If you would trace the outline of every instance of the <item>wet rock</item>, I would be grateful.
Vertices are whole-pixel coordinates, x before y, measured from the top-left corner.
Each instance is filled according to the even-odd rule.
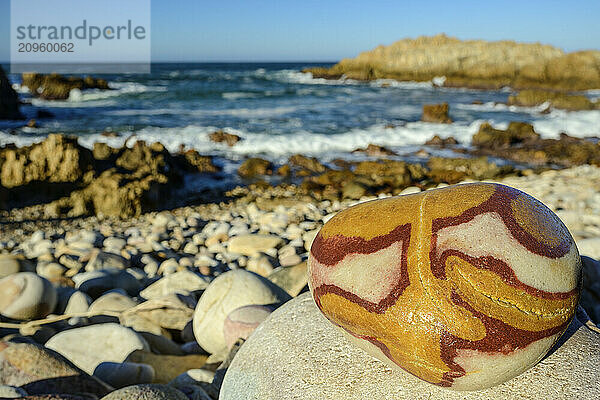
[[[31,272],[21,272],[13,274],[0,280],[0,309],[0,314],[6,317],[20,320],[37,319],[42,318],[53,312],[57,302],[57,292],[49,281]]]
[[[48,100],[64,100],[68,99],[72,89],[82,90],[89,89],[97,89],[108,90],[110,89],[106,80],[94,78],[88,76],[84,78],[72,77],[66,77],[56,74],[45,75],[34,73],[24,73],[22,76],[22,85],[28,87],[31,94],[35,97],[39,97]]]
[[[434,135],[432,138],[425,142],[425,145],[433,146],[437,146],[444,147],[453,146],[458,144],[458,142],[455,138],[451,136],[446,138],[442,138],[438,135]]]
[[[508,146],[521,143],[530,140],[540,139],[540,135],[536,132],[531,124],[520,122],[510,122],[508,128],[505,130],[494,129],[489,123],[485,123],[481,124],[478,132],[472,137],[472,144],[480,147],[495,148]]]
[[[93,157],[91,151],[79,145],[76,138],[58,134],[50,134],[44,141],[26,147],[3,150],[4,161],[1,166],[1,175],[3,187],[12,188],[26,185],[35,182],[45,182],[54,184],[65,183],[77,184],[83,180],[85,175],[93,170]],[[34,196],[40,189],[39,187],[31,191]]]
[[[195,337],[202,348],[214,354],[226,353],[227,348],[223,334],[223,324],[228,314],[235,309],[246,305],[255,304],[261,305],[285,302],[291,298],[285,291],[263,277],[243,270],[233,270],[225,273],[216,278],[202,295],[195,310],[193,321]]]
[[[529,124],[519,123],[511,123],[506,131],[494,129],[488,124],[482,124],[480,131],[474,136],[473,142],[478,148],[470,152],[475,155],[487,155],[535,165],[564,166],[569,166],[585,164],[600,165],[600,148],[594,139],[584,138],[577,138],[561,133],[558,139],[540,139],[538,134],[533,131]]]
[[[280,176],[287,177],[289,177],[291,174],[291,167],[287,164],[285,164],[283,165],[277,169],[276,174]]]
[[[497,178],[514,172],[514,168],[508,165],[500,166],[495,163],[488,161],[487,157],[471,158],[451,158],[431,157],[426,165],[429,167],[428,177],[435,183],[447,183],[451,184],[459,182],[466,178],[481,180]]]
[[[209,134],[209,139],[214,142],[218,143],[222,143],[222,142],[226,143],[230,147],[235,145],[241,138],[237,135],[228,133],[222,130],[219,130]]]
[[[566,93],[554,91],[536,90],[531,89],[527,90],[523,90],[514,95],[508,96],[508,104],[511,105],[525,106],[529,107],[536,106],[549,102],[552,108],[570,110],[592,110],[600,107],[600,103],[593,102],[587,97],[583,95],[574,95]]]
[[[307,157],[303,155],[299,154],[295,154],[290,157],[287,163],[292,166],[299,167],[309,172],[314,173],[321,173],[325,171],[326,167],[322,164],[314,157]]]
[[[266,160],[258,158],[250,158],[245,160],[242,164],[238,169],[238,173],[241,177],[246,178],[253,178],[262,175],[271,175],[273,172],[273,167],[272,163]]]
[[[395,152],[383,146],[373,144],[369,144],[366,148],[359,148],[354,150],[353,153],[358,153],[356,152],[364,153],[369,156],[376,157],[388,156],[393,155],[398,155]]]
[[[213,157],[211,156],[200,155],[196,150],[191,149],[184,152],[183,154],[183,158],[187,164],[185,167],[186,170],[190,172],[203,173],[215,173],[220,171],[219,167],[213,163]]]
[[[448,103],[443,103],[441,104],[427,104],[423,106],[423,113],[421,119],[424,122],[440,123],[447,124],[452,123],[452,120],[449,116],[449,107]]]
[[[3,69],[0,66],[0,119],[20,120],[24,118],[19,109],[19,99],[17,94],[10,83]]]
[[[45,344],[47,348],[57,351],[87,373],[92,374],[97,366],[103,362],[123,362],[129,354],[138,349],[149,350],[147,342],[136,332],[119,324],[107,323],[72,329],[58,333]]]
[[[101,397],[113,389],[98,379],[89,375],[77,368],[58,353],[38,345],[26,343],[12,343],[0,342],[0,384],[20,387],[31,395],[46,393],[91,393]]]
[[[357,200],[361,198],[367,194],[368,190],[366,186],[355,181],[350,181],[343,185],[342,190],[342,197],[348,199],[353,199]]]

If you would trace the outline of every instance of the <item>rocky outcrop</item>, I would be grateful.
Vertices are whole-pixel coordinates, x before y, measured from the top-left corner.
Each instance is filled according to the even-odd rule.
[[[473,179],[491,179],[513,174],[517,171],[511,166],[500,166],[484,157],[470,158],[449,158],[433,157],[425,164],[413,164],[402,161],[391,160],[365,161],[351,164],[347,167],[340,170],[329,169],[321,174],[305,178],[299,187],[302,192],[318,199],[332,199],[344,198],[359,199],[365,195],[377,195],[383,193],[399,194],[403,190],[410,186],[429,187],[442,183],[456,183],[468,178]]]
[[[531,124],[520,122],[511,122],[506,130],[495,129],[488,123],[481,124],[478,132],[472,137],[472,144],[482,148],[501,148],[522,143],[528,140],[535,140],[540,138],[540,135],[536,132]]]
[[[459,144],[457,140],[453,137],[452,136],[445,138],[443,138],[438,135],[434,135],[432,138],[425,142],[425,145],[434,146],[438,146],[444,148],[450,146],[454,146]]]
[[[93,156],[91,151],[79,145],[76,138],[57,134],[51,134],[43,142],[26,147],[5,149],[1,154],[2,162],[0,172],[0,176],[3,186],[10,188],[22,186],[36,181],[52,183],[75,183],[83,180],[85,174],[93,170]]]
[[[300,154],[296,154],[289,157],[288,164],[293,167],[298,167],[306,176],[306,172],[311,173],[321,173],[325,171],[326,167],[322,164],[314,157],[308,157]]]
[[[83,78],[79,77],[65,77],[58,74],[51,74],[47,75],[35,73],[22,73],[22,85],[28,87],[31,94],[35,97],[39,97],[48,100],[65,100],[69,97],[71,90],[76,89],[82,90],[89,89],[96,89],[109,90],[110,88],[106,80],[87,76]]]
[[[567,167],[585,164],[600,165],[600,144],[593,138],[576,138],[562,133],[558,139],[541,139],[539,134],[534,129],[532,125],[526,123],[512,122],[506,130],[495,129],[488,123],[482,124],[478,132],[473,136],[472,143],[476,148],[469,153],[476,155],[483,155],[496,157],[536,166],[544,166],[548,167],[557,166]]]
[[[387,46],[379,46],[372,50],[364,52],[354,59],[344,59],[330,69],[319,68],[307,69],[316,77],[335,79],[345,77],[360,80],[369,80],[385,78],[407,81],[430,81],[436,77],[445,76],[444,86],[496,89],[506,86],[517,88],[541,88],[563,90],[580,90],[600,88],[600,51],[581,51],[567,54],[560,49],[549,45],[522,43],[511,41],[488,42],[481,40],[470,40],[464,41],[441,34],[436,36],[401,40]]]
[[[216,143],[225,143],[230,147],[235,145],[241,139],[240,136],[233,134],[228,133],[222,130],[218,130],[208,135],[210,140]]]
[[[174,199],[174,191],[182,186],[185,175],[191,173],[213,173],[218,171],[211,157],[203,156],[192,150],[179,154],[172,154],[160,143],[147,144],[140,140],[131,147],[113,148],[105,144],[96,144],[92,151],[79,145],[76,138],[52,133],[44,142],[21,148],[11,147],[0,150],[0,208],[8,209],[34,204],[46,204],[45,213],[50,217],[100,214],[125,218],[138,215],[144,212],[165,207]]]
[[[529,106],[537,106],[548,102],[550,107],[574,111],[575,110],[587,110],[600,109],[600,103],[597,101],[592,101],[587,97],[583,95],[576,95],[563,93],[554,91],[540,90],[523,90],[516,94],[508,97],[508,105]]]
[[[271,175],[273,172],[273,166],[271,162],[267,160],[259,158],[249,158],[242,163],[238,169],[238,176],[249,179],[254,178],[261,175]]]
[[[0,67],[0,120],[5,119],[17,120],[24,119],[24,117],[19,110],[19,102],[18,95],[12,87],[2,67]]]
[[[352,153],[363,153],[369,156],[378,157],[394,155],[398,155],[395,152],[383,146],[373,144],[369,144],[366,148],[358,148],[352,151]]]
[[[453,122],[449,115],[449,107],[448,103],[443,103],[441,104],[425,104],[423,107],[423,111],[421,120],[424,122],[437,123],[441,123],[448,124]]]

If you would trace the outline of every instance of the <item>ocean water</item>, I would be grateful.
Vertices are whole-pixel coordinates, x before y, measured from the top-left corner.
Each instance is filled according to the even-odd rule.
[[[21,108],[28,118],[34,118],[37,109],[42,108],[54,114],[54,118],[38,120],[39,128],[22,128],[23,122],[0,122],[0,144],[15,143],[22,145],[42,140],[48,133],[60,132],[78,135],[82,144],[90,147],[96,140],[119,146],[131,134],[148,141],[160,141],[173,151],[181,145],[231,160],[239,160],[248,155],[257,155],[277,161],[295,153],[314,155],[326,160],[341,156],[352,157],[348,152],[371,143],[383,145],[405,154],[413,152],[434,135],[454,137],[466,147],[482,122],[489,121],[496,127],[503,128],[511,121],[529,121],[543,137],[557,137],[562,131],[577,137],[600,136],[600,111],[567,112],[557,110],[544,114],[545,106],[529,108],[504,105],[511,90],[484,91],[435,87],[431,82],[399,82],[383,80],[368,82],[346,80],[326,81],[301,72],[304,67],[332,65],[315,63],[291,63],[155,64],[148,75],[104,75],[113,91],[72,91],[67,101],[46,101],[32,98],[25,88],[20,87],[20,76],[8,76],[23,99],[32,103]],[[453,124],[444,125],[419,122],[423,104],[449,102]],[[241,136],[243,140],[232,147],[211,142],[206,136],[218,128]],[[110,139],[99,134],[107,129],[118,133],[122,136]],[[589,91],[590,98],[600,98],[600,91]]]

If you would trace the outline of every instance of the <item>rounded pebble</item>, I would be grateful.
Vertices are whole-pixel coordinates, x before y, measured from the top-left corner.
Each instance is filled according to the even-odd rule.
[[[193,322],[194,334],[201,347],[213,354],[226,353],[227,347],[223,333],[223,328],[225,320],[228,314],[235,309],[246,305],[257,304],[269,304],[285,302],[291,298],[284,290],[261,276],[244,270],[237,270],[224,273],[214,280],[204,292],[199,300],[194,313]]]
[[[6,317],[21,320],[36,319],[43,318],[53,311],[57,303],[57,294],[55,289],[49,281],[31,272],[20,272],[6,277],[0,280],[0,314]]]
[[[311,247],[309,266],[309,284],[317,305],[328,319],[342,328],[357,345],[395,368],[399,367],[430,383],[459,390],[472,390],[490,387],[509,380],[536,364],[553,346],[567,327],[575,312],[579,297],[581,262],[575,243],[565,226],[553,212],[531,196],[507,186],[481,183],[460,185],[403,196],[363,203],[338,213],[320,231]]]

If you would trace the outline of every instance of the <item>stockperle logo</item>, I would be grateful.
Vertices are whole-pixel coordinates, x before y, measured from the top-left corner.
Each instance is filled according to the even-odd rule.
[[[70,73],[113,73],[150,72],[150,0],[52,0],[11,0],[11,72],[16,73],[28,71]]]

